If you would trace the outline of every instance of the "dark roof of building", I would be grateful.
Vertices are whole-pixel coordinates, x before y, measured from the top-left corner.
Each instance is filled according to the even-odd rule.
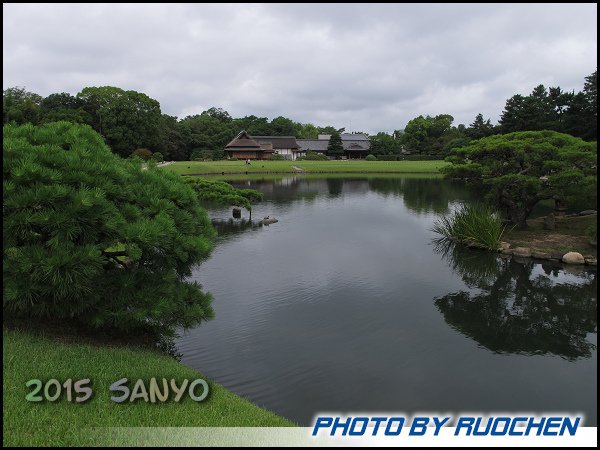
[[[327,148],[329,141],[322,139],[321,140],[317,139],[296,139],[302,151],[319,151],[323,152],[327,150]]]
[[[344,150],[353,151],[368,151],[370,148],[370,141],[360,140],[345,140],[347,141],[342,141],[343,148]]]
[[[342,133],[341,136],[342,141],[369,141],[369,137],[365,134],[361,133]]]
[[[264,144],[269,143],[273,145],[273,149],[295,149],[300,148],[294,136],[252,136],[253,139],[260,144]]]
[[[249,136],[247,132],[243,130],[230,142],[226,145],[225,149],[230,150],[260,151],[262,150],[259,144]]]

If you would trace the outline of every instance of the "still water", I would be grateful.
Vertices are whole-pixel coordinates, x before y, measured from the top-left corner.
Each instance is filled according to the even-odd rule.
[[[435,244],[431,227],[436,218],[464,202],[474,201],[477,194],[442,179],[404,176],[381,178],[340,178],[318,179],[298,177],[231,182],[238,187],[255,188],[265,193],[265,201],[255,206],[252,225],[244,212],[243,219],[216,224],[220,234],[213,255],[194,272],[193,278],[214,295],[215,319],[185,333],[177,343],[183,362],[251,401],[307,427],[318,412],[394,412],[399,413],[434,412],[456,415],[462,412],[495,413],[564,413],[585,415],[584,425],[596,426],[597,363],[596,358],[597,320],[596,271],[501,257],[491,253]],[[230,219],[231,208],[211,210],[211,217]],[[256,226],[256,221],[268,215],[280,221],[268,226]]]

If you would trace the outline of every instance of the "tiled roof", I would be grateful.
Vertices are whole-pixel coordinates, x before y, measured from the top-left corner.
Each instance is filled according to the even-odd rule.
[[[297,139],[297,143],[298,143],[302,151],[309,151],[326,152],[329,140],[309,139]]]
[[[299,146],[295,137],[293,136],[252,136],[253,139],[260,144],[264,144],[271,143],[274,149],[298,149]]]
[[[241,131],[232,141],[227,144],[225,148],[229,150],[237,149],[244,150],[256,150],[260,151],[261,149],[259,144],[254,140],[250,137],[246,131]]]

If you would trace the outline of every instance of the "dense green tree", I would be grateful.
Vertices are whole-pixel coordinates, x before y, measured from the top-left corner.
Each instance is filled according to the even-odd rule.
[[[271,125],[267,117],[259,117],[252,115],[241,118],[234,119],[233,124],[234,122],[235,127],[232,131],[231,139],[237,135],[240,130],[245,130],[252,136],[264,136],[271,135]]]
[[[280,116],[275,118],[271,121],[271,131],[272,135],[277,136],[294,136],[296,129],[294,122],[290,119]]]
[[[180,123],[180,128],[186,141],[188,156],[194,151],[201,151],[205,150],[210,151],[214,159],[218,159],[223,156],[225,146],[239,131],[234,131],[237,129],[234,121],[224,123],[220,119],[204,114],[185,117]]]
[[[452,129],[453,116],[446,114],[442,114],[434,117],[428,116],[424,117],[421,115],[409,121],[406,126],[402,135],[402,143],[408,151],[412,153],[432,155],[442,155],[445,143],[445,138]]]
[[[542,85],[537,86],[529,96],[516,95],[507,100],[499,122],[499,130],[503,133],[509,133],[517,131],[526,131],[553,130],[566,133],[588,140],[597,140],[597,106],[596,71],[585,79],[586,81],[582,92],[565,92],[559,87],[551,87],[547,89]]]
[[[340,134],[336,130],[331,136],[327,148],[327,156],[331,157],[335,159],[339,159],[343,156],[344,152],[343,146]]]
[[[376,156],[383,155],[399,155],[400,153],[401,142],[397,139],[390,135],[384,132],[380,132],[370,138],[371,144],[370,153]]]
[[[317,139],[319,132],[318,128],[314,125],[310,123],[306,123],[308,124],[298,124],[300,125],[298,133],[296,137],[300,139]]]
[[[338,133],[340,134],[344,132],[346,128],[342,128],[336,129],[335,127],[331,126],[328,126],[324,127],[318,127],[319,134],[326,134],[333,135],[334,133]]]
[[[159,102],[141,93],[134,91],[126,91],[116,87],[105,86],[103,87],[86,87],[76,96],[84,102],[84,107],[91,117],[94,129],[104,136],[109,147],[115,152],[125,157],[129,156],[134,149],[141,147],[156,149],[160,144],[160,134],[159,127],[161,123],[161,114]]]
[[[589,129],[583,138],[597,140],[597,125],[598,121],[597,116],[597,70],[592,74],[585,78],[585,82],[583,91],[587,104],[586,113],[587,111],[587,122],[589,126]]]
[[[187,147],[187,141],[181,126],[176,117],[162,114],[159,123],[159,132],[157,148],[164,156],[165,160],[182,161],[190,159]]]
[[[584,198],[595,204],[596,200],[597,179],[596,142],[591,143],[565,134],[550,131],[539,132],[517,132],[504,135],[495,135],[475,141],[464,147],[454,149],[451,156],[446,158],[452,165],[441,170],[449,177],[466,179],[475,183],[482,183],[488,192],[488,199],[503,212],[506,218],[516,225],[525,226],[527,218],[536,204],[541,200],[554,198],[557,202],[567,202],[575,196]]]
[[[3,124],[11,122],[18,124],[30,123],[35,124],[39,123],[40,119],[42,97],[35,93],[27,91],[22,87],[12,87],[3,91]]]
[[[203,112],[202,111],[202,115],[206,115],[210,117],[214,118],[224,123],[231,122],[232,118],[228,112],[221,108],[212,107],[207,110]]]
[[[473,123],[463,131],[469,138],[478,139],[495,134],[494,127],[491,123],[490,119],[484,120],[483,116],[480,112],[475,118]]]
[[[149,328],[163,332],[173,331],[177,327],[190,327],[212,317],[211,296],[201,291],[197,283],[185,280],[191,273],[191,268],[210,254],[214,233],[206,211],[199,206],[197,194],[176,175],[152,166],[143,171],[141,165],[116,157],[90,126],[56,122],[35,127],[31,125],[4,127],[3,202],[3,247],[4,315],[73,320],[96,327],[109,326],[122,329]]]
[[[82,100],[68,93],[60,93],[50,94],[41,101],[41,118],[40,122],[45,123],[59,121],[68,121],[74,123],[91,124],[91,117],[84,108],[84,104]]]

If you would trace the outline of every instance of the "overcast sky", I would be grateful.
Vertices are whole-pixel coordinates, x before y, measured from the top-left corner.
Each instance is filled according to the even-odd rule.
[[[528,95],[537,84],[578,91],[597,66],[597,4],[463,4],[455,5],[433,4],[278,4],[228,5],[192,4],[102,5],[3,4],[3,89],[20,85],[43,96],[58,92],[78,93],[83,87],[110,85],[142,92],[159,101],[163,112],[180,118],[202,112],[212,106],[225,108],[234,118],[252,114],[272,118],[282,115],[301,122],[346,127],[347,131],[378,132],[404,128],[408,120],[420,115],[452,114],[456,123],[470,124],[479,112],[496,123],[507,99],[517,93]]]

